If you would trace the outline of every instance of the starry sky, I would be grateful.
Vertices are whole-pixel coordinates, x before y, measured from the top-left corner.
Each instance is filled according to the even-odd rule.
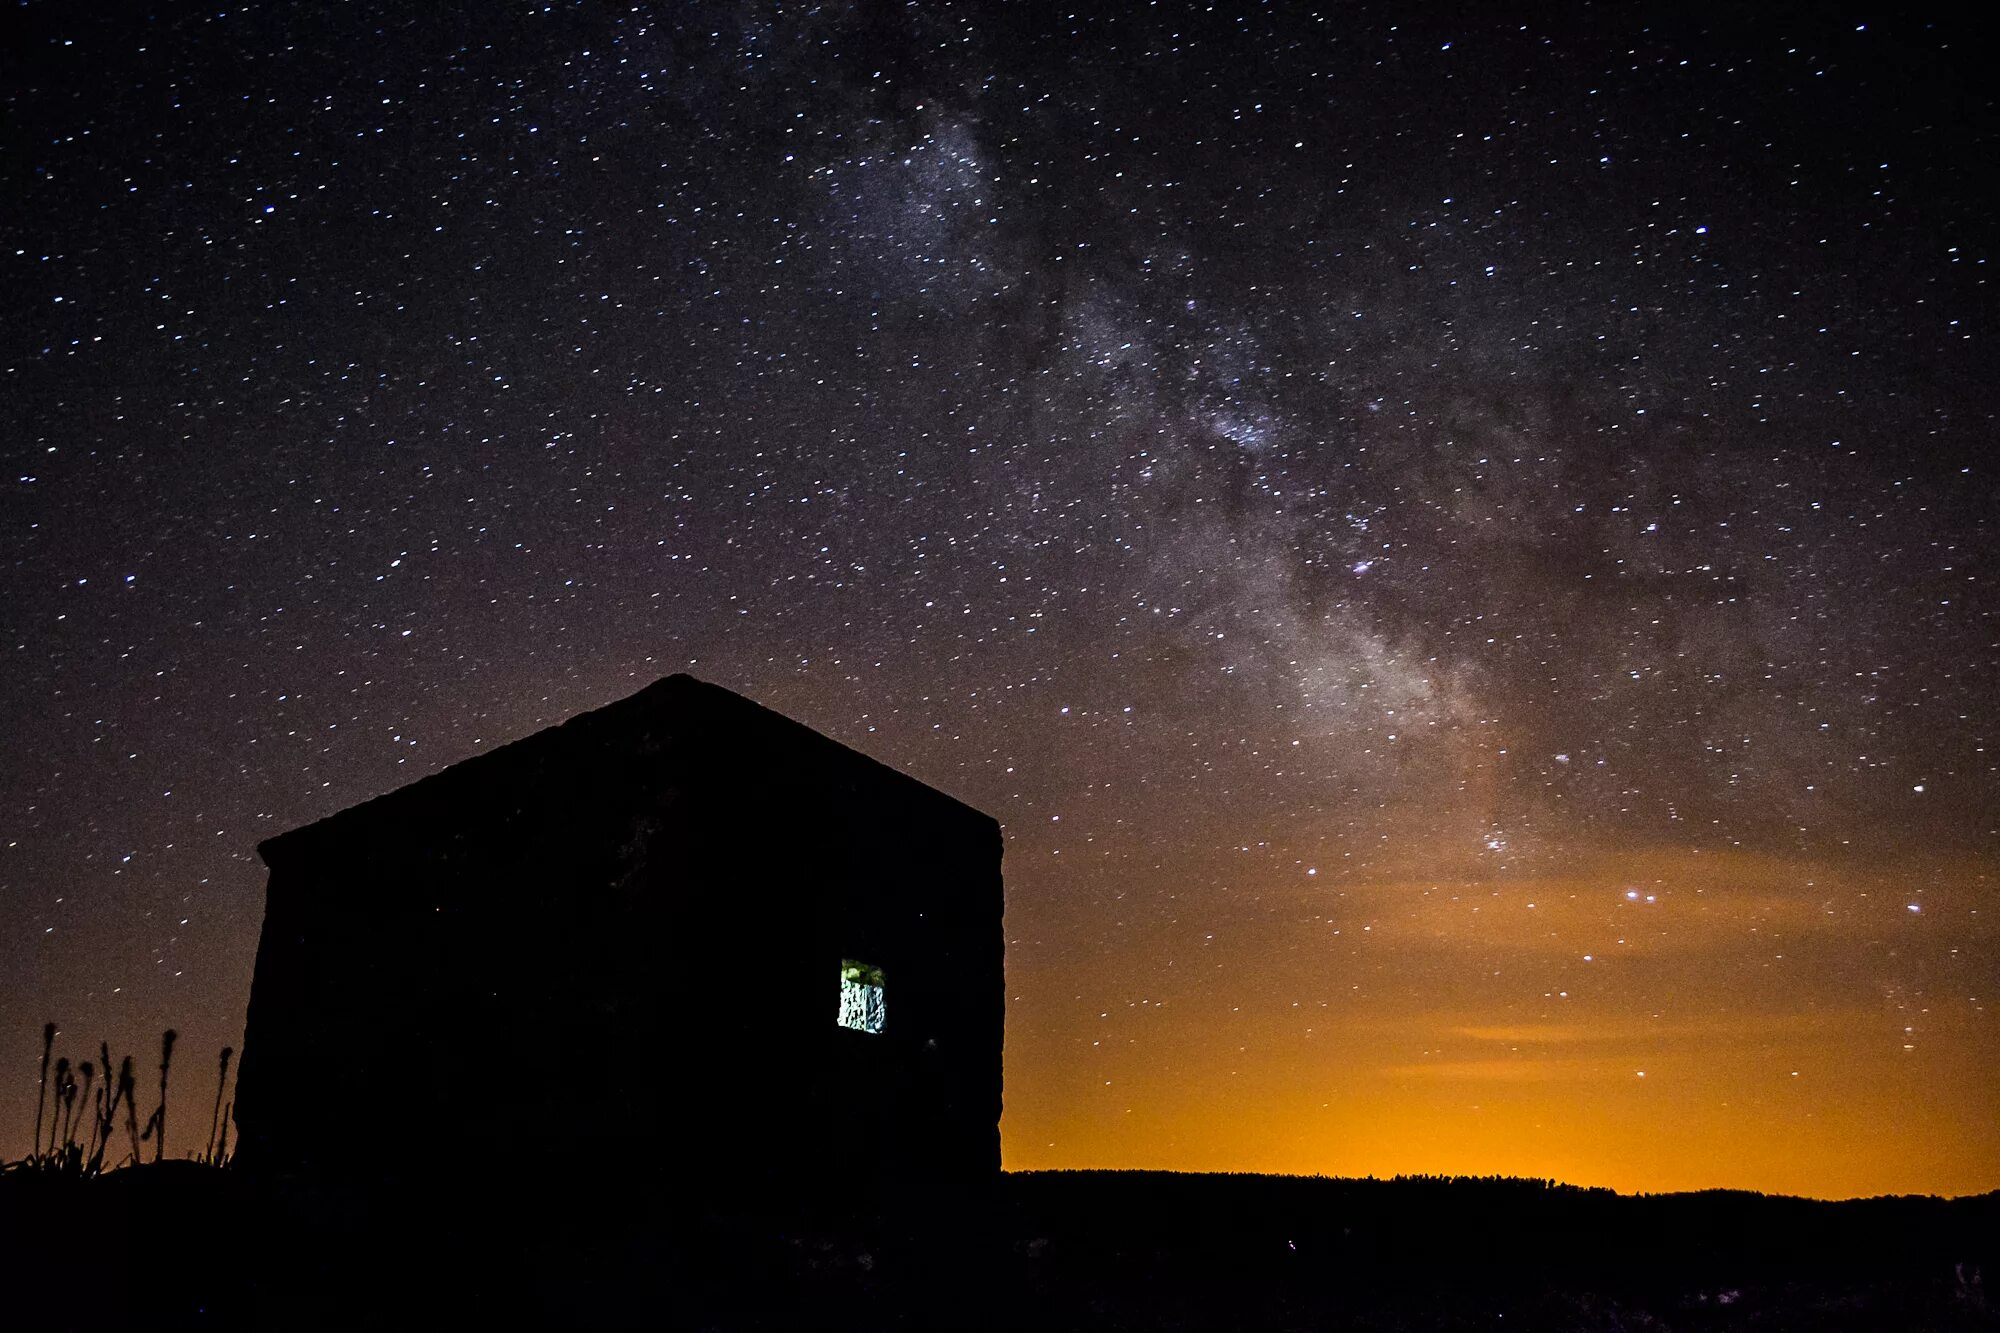
[[[1988,34],[1904,6],[1867,21],[1604,5],[1448,5],[481,4],[20,5],[1,48],[0,614],[0,1155],[25,1150],[43,1019],[79,1057],[103,1038],[150,1061],[161,1027],[181,1029],[179,1123],[208,1106],[215,1049],[239,1041],[263,902],[254,843],[684,669],[745,693],[994,813],[1008,832],[1007,1166],[1508,1173],[1639,1190],[1734,1186],[1827,1196],[2000,1187],[2000,818],[1995,769],[1996,115]]]

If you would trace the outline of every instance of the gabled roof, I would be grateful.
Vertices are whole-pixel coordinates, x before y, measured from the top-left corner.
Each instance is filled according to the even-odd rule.
[[[401,818],[449,796],[454,788],[513,767],[553,767],[587,763],[602,750],[606,728],[643,725],[649,719],[690,719],[698,724],[690,737],[697,745],[736,736],[763,736],[785,746],[818,752],[822,762],[830,762],[936,804],[940,819],[977,821],[998,834],[997,821],[963,802],[741,695],[681,672],[661,679],[624,698],[455,763],[438,772],[259,843],[257,852],[268,865],[327,839],[358,837],[374,822]]]

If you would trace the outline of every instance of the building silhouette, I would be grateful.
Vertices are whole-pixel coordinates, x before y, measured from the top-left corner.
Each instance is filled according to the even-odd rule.
[[[997,1177],[1004,1003],[1000,829],[992,818],[727,690],[676,674],[635,694],[260,845],[271,874],[247,1022],[236,1111],[240,1168],[365,1221],[416,1201],[448,1198],[478,1226],[555,1227],[644,1183],[665,1199],[863,1197],[895,1185],[960,1186]]]

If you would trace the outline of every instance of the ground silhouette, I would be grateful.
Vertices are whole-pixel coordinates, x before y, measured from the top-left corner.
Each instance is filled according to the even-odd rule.
[[[41,1329],[329,1329],[431,1320],[462,1327],[781,1329],[1039,1328],[1060,1330],[1361,1329],[1997,1329],[2000,1320],[1984,1289],[2000,1255],[2000,1193],[1952,1200],[1912,1197],[1829,1203],[1728,1191],[1635,1197],[1527,1180],[1411,1178],[1392,1181],[1110,1172],[1004,1174],[986,1191],[851,1198],[773,1212],[725,1192],[693,1200],[632,1192],[596,1214],[574,1218],[564,1241],[479,1231],[442,1201],[391,1226],[357,1229],[312,1198],[271,1193],[250,1176],[169,1161],[82,1181],[16,1173],[0,1179],[0,1249],[13,1262],[8,1325]],[[503,1174],[566,1169],[558,1163],[514,1163]]]

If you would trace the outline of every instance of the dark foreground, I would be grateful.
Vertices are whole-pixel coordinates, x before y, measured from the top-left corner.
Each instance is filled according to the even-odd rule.
[[[389,1222],[343,1218],[313,1200],[270,1196],[234,1174],[175,1162],[86,1182],[0,1177],[0,1245],[9,1279],[0,1326],[37,1329],[278,1329],[400,1326],[420,1319],[451,1327],[770,1329],[1644,1329],[2000,1329],[1986,1286],[2000,1266],[2000,1193],[1959,1200],[1910,1198],[1824,1203],[1737,1193],[1634,1197],[1519,1181],[1361,1181],[1123,1173],[1013,1174],[981,1200],[916,1199],[834,1223],[825,1215],[757,1218],[717,1197],[553,1219],[533,1244],[463,1209],[413,1207]]]

